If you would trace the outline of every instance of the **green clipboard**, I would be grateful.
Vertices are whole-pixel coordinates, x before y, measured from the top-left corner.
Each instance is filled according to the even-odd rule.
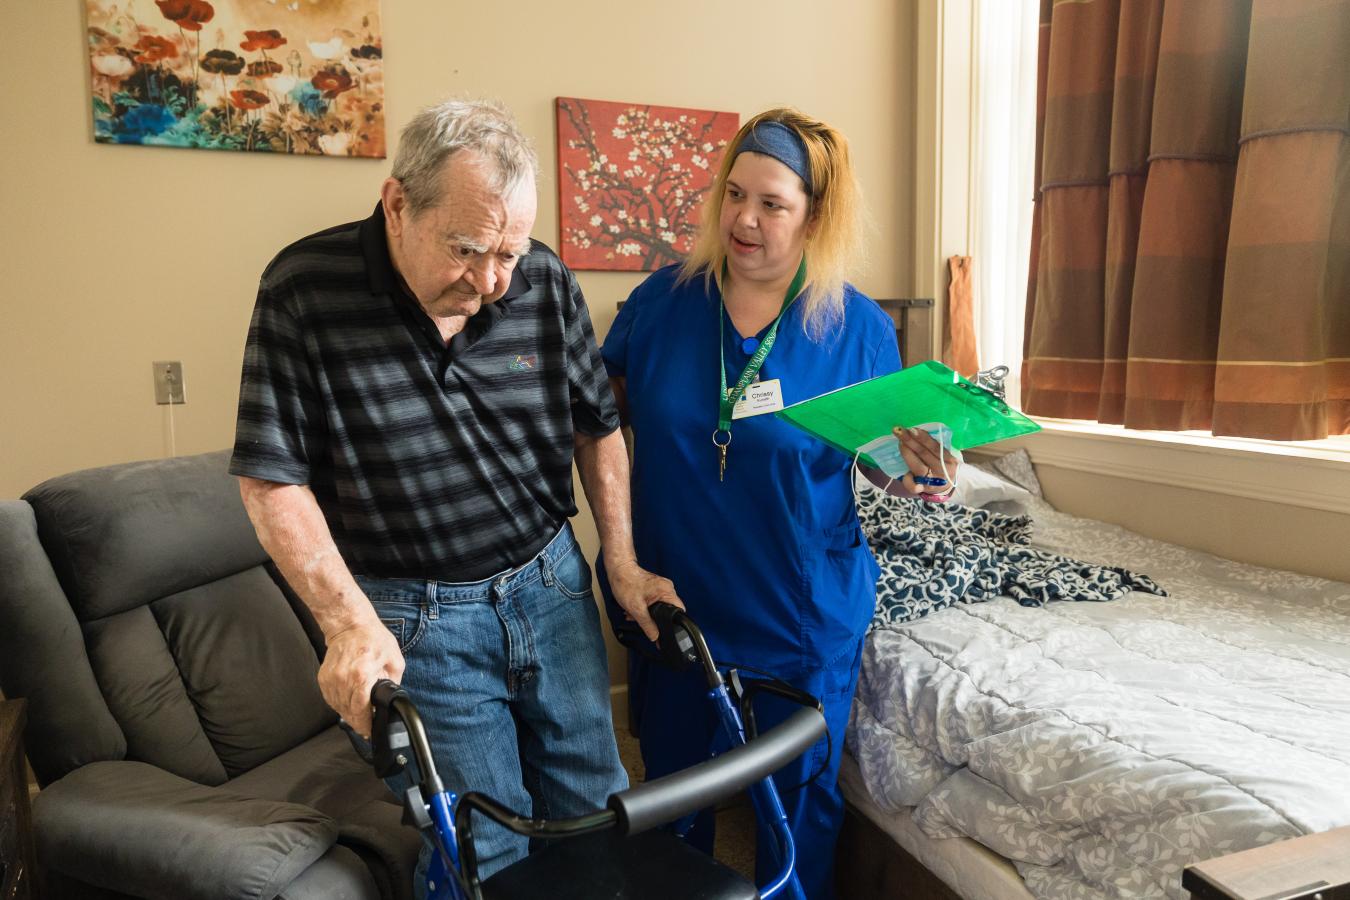
[[[894,426],[910,427],[941,421],[952,429],[954,449],[961,450],[1039,431],[1041,426],[1009,406],[995,394],[977,386],[937,361],[927,361],[893,373],[846,387],[785,407],[775,415],[852,457],[860,447],[890,432]],[[860,456],[861,461],[876,468],[876,463],[865,453]]]

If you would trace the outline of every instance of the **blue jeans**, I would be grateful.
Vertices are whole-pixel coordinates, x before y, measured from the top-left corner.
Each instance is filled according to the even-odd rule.
[[[591,570],[567,524],[530,563],[480,582],[464,583],[356,577],[381,619],[398,641],[407,663],[402,682],[422,714],[441,779],[459,796],[470,790],[484,793],[526,817],[565,818],[601,809],[611,793],[627,788],[627,776],[619,760],[611,718],[606,653],[591,585]],[[483,878],[527,855],[527,841],[481,816],[474,816],[474,842]],[[424,847],[415,890],[422,897],[429,852]],[[388,781],[399,796],[409,783],[405,775]]]

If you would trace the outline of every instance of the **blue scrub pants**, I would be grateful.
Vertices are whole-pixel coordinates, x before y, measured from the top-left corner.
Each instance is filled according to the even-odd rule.
[[[843,815],[843,802],[837,779],[852,698],[857,683],[862,644],[860,639],[832,665],[784,680],[821,699],[830,736],[774,775],[796,846],[796,871],[809,900],[832,900],[835,846]],[[630,669],[630,684],[639,694],[629,700],[637,703],[641,748],[648,780],[698,763],[725,747],[701,673],[693,667],[678,673],[638,658]],[[761,694],[755,701],[756,722],[761,733],[778,724],[799,707],[788,700]],[[756,883],[762,886],[779,873],[773,862],[772,833],[761,827],[757,833]],[[712,853],[715,823],[712,809],[698,813],[686,840],[705,852]],[[812,784],[793,790],[819,770],[820,774]]]

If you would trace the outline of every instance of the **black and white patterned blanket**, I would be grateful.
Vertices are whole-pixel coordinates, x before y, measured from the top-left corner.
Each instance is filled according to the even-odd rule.
[[[860,504],[862,527],[882,571],[878,581],[877,605],[870,629],[903,623],[958,603],[976,603],[1008,595],[1024,606],[1039,606],[1051,600],[1112,601],[1133,590],[1165,597],[1167,592],[1149,578],[1121,568],[1089,564],[1028,547],[1032,523],[1030,516],[1014,517],[983,509],[885,497]]]

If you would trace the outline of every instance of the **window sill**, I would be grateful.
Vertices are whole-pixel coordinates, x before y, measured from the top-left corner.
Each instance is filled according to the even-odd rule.
[[[1322,441],[1286,444],[1252,439],[1217,437],[1195,433],[1141,432],[1097,423],[1041,418],[1042,432],[1009,442],[1009,448],[1025,446],[1036,464],[1169,486],[1340,513],[1350,515],[1350,438],[1338,437]]]

